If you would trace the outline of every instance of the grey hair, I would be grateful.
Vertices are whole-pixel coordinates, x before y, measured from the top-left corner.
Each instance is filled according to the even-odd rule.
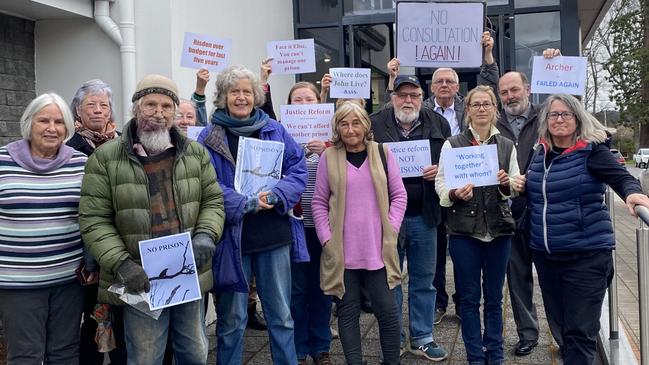
[[[459,77],[456,71],[452,68],[439,68],[434,71],[432,76],[431,78],[431,82],[433,82],[438,74],[441,72],[444,72],[449,71],[452,73],[454,81],[457,83],[459,83]]]
[[[179,106],[183,103],[187,103],[191,105],[194,109],[195,110],[197,109],[197,105],[195,101],[188,99],[180,98]]]
[[[373,140],[373,133],[371,129],[371,122],[367,112],[358,100],[365,100],[361,99],[348,99],[341,104],[336,110],[332,119],[331,125],[332,129],[332,137],[331,139],[332,143],[338,147],[343,147],[344,144],[340,135],[339,126],[340,123],[347,115],[352,114],[359,118],[364,130],[364,136],[363,141],[366,146],[368,142]]]
[[[616,129],[608,128],[603,125],[592,115],[586,110],[581,101],[571,95],[560,93],[550,95],[546,100],[538,116],[539,124],[539,136],[547,142],[550,148],[553,148],[552,138],[549,132],[548,123],[548,117],[552,102],[557,101],[561,101],[575,114],[576,128],[574,140],[581,139],[590,142],[601,143],[606,140],[609,134],[614,134]]]
[[[225,109],[227,104],[227,95],[230,89],[241,79],[247,79],[251,81],[254,98],[254,104],[257,108],[265,103],[265,93],[258,77],[253,72],[241,65],[234,65],[227,68],[218,74],[216,81],[216,88],[214,102],[215,107],[221,109]]]
[[[20,128],[23,139],[30,140],[33,120],[33,117],[48,105],[53,104],[57,106],[61,112],[66,129],[66,136],[64,140],[64,144],[75,134],[74,119],[66,101],[56,93],[51,92],[42,94],[31,101],[26,108],[20,119]]]
[[[73,114],[73,119],[80,122],[80,117],[77,110],[85,98],[92,95],[105,95],[108,97],[110,109],[110,120],[114,122],[113,116],[115,115],[113,105],[112,95],[113,95],[111,87],[106,83],[99,79],[92,79],[83,83],[76,92],[71,103],[70,108]]]

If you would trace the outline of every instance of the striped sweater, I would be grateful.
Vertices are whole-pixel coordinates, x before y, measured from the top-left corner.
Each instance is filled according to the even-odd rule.
[[[75,281],[75,270],[81,263],[83,256],[83,246],[79,230],[78,217],[78,207],[81,183],[87,157],[80,152],[74,151],[71,158],[60,167],[45,173],[32,172],[15,162],[5,147],[0,148],[0,289],[28,289],[47,287]]]

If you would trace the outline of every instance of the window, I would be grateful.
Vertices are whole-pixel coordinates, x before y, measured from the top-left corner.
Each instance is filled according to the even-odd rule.
[[[338,0],[297,0],[297,3],[299,11],[299,17],[298,24],[311,24],[316,23],[339,22],[339,17]]]
[[[324,74],[329,72],[329,68],[338,67],[343,67],[339,62],[340,56],[339,49],[340,51],[338,28],[315,28],[311,29],[301,29],[299,32],[299,39],[305,39],[314,38],[315,48],[316,68],[316,72],[312,73],[298,75],[301,81],[308,81],[314,83],[319,87],[321,78]]]

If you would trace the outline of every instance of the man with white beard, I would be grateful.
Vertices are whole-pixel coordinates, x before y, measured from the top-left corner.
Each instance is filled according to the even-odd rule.
[[[405,256],[408,261],[409,282],[408,292],[410,345],[406,349],[405,330],[401,331],[401,354],[407,351],[432,361],[443,361],[448,355],[445,349],[436,344],[433,338],[436,291],[433,285],[436,266],[436,227],[440,221],[440,210],[439,199],[434,189],[434,184],[441,148],[444,142],[452,134],[449,125],[439,114],[430,109],[421,107],[423,91],[416,76],[398,75],[395,80],[390,106],[370,116],[375,142],[400,142],[418,140],[429,140],[432,165],[424,167],[422,176],[403,178],[408,197],[406,212],[399,235],[398,251],[402,267]],[[402,288],[398,286],[395,291],[400,314],[403,300]]]
[[[184,232],[191,233],[195,263],[188,264],[198,272],[201,291],[205,293],[212,288],[211,260],[223,230],[224,219],[223,194],[206,150],[198,143],[187,139],[173,122],[179,101],[175,82],[161,75],[148,75],[139,82],[133,97],[133,118],[125,126],[121,137],[105,144],[91,155],[86,165],[81,191],[79,222],[84,242],[100,264],[100,285],[97,302],[124,306],[124,326],[128,363],[157,365],[162,363],[169,332],[173,345],[176,364],[205,364],[207,360],[208,346],[204,323],[204,301],[193,301],[165,308],[157,320],[123,302],[114,294],[107,291],[108,287],[116,283],[123,284],[128,293],[141,293],[150,291],[149,279],[142,267],[138,242]]]

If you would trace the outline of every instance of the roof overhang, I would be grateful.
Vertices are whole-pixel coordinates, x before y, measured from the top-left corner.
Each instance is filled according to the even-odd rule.
[[[578,0],[578,10],[581,33],[581,42],[582,46],[586,46],[591,40],[600,24],[615,0]]]
[[[0,12],[14,16],[31,20],[52,19],[79,18],[77,17],[93,18],[93,0],[3,0],[0,4]]]

